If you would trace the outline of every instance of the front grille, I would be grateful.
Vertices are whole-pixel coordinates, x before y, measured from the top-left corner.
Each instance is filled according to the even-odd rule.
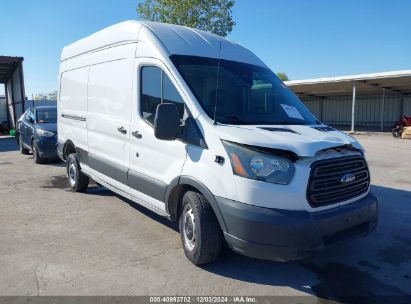
[[[307,189],[307,199],[311,206],[316,207],[333,204],[354,198],[363,194],[367,191],[370,183],[369,171],[366,163],[363,157],[359,156],[353,157],[343,157],[334,159],[322,160],[312,163],[311,173]],[[342,179],[348,176],[350,177],[355,176],[355,180],[343,182]]]

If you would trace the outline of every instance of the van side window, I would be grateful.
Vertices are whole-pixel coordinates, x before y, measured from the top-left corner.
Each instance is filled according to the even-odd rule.
[[[141,115],[148,121],[153,124],[157,105],[161,103],[161,69],[157,67],[143,67],[141,73],[141,101],[140,107]]]
[[[149,123],[154,124],[155,113],[157,106],[161,103],[176,103],[181,119],[184,117],[184,101],[171,81],[165,73],[159,67],[146,66],[141,68],[141,87],[140,110],[141,114]]]

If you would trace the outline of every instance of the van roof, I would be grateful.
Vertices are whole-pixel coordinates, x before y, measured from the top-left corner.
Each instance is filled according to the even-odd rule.
[[[157,45],[161,45],[169,56],[176,54],[208,57],[217,58],[223,58],[252,63],[265,66],[251,51],[236,43],[214,34],[200,30],[178,25],[145,21],[134,21],[130,20],[119,23],[101,30],[89,36],[75,42],[65,47],[62,52],[61,61],[63,61],[79,55],[91,52],[108,47],[121,44],[137,42],[139,38],[139,32],[143,27],[149,30],[151,34],[149,39],[154,40],[159,40],[160,44],[156,43]],[[222,45],[225,52],[219,51]]]

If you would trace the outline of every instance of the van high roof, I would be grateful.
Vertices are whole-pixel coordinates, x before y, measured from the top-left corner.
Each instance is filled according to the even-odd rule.
[[[151,43],[160,47],[168,57],[175,54],[227,59],[235,60],[265,66],[252,52],[240,45],[217,35],[204,31],[183,26],[161,23],[145,21],[124,21],[99,31],[87,37],[73,43],[65,47],[62,52],[61,61],[69,59],[83,54],[118,45],[138,42]],[[142,35],[142,31],[148,31],[147,35]]]

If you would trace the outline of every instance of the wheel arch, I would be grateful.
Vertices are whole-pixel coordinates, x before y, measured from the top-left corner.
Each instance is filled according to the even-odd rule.
[[[220,209],[218,204],[214,196],[210,190],[202,183],[195,178],[190,176],[179,176],[172,181],[167,188],[165,196],[165,205],[166,211],[170,216],[170,218],[174,221],[177,221],[180,209],[180,204],[183,196],[186,191],[192,190],[201,193],[207,200],[211,206],[216,216],[222,230],[226,232],[226,225]]]
[[[70,140],[68,140],[64,143],[62,151],[64,160],[66,160],[68,155],[73,153],[77,153],[76,148],[76,147],[72,141]]]

